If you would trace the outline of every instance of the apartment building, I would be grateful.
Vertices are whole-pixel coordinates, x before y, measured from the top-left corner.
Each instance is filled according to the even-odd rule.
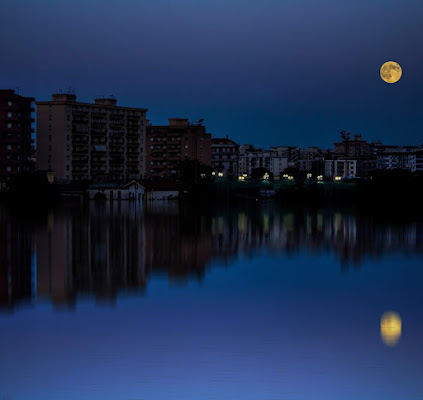
[[[239,159],[238,164],[239,174],[251,176],[253,170],[259,168],[264,168],[269,170],[277,180],[283,171],[290,166],[294,166],[297,158],[295,152],[292,151],[293,148],[283,146],[277,147],[271,147],[270,150],[264,150],[260,148],[255,148],[251,145],[241,145],[239,149]]]
[[[168,118],[169,125],[157,126],[148,126],[146,138],[146,168],[147,176],[154,178],[175,176],[177,172],[177,163],[186,159],[197,160],[207,165],[212,166],[212,143],[211,134],[206,133],[206,129],[201,120],[196,123],[190,123],[188,119],[184,118]]]
[[[221,173],[225,177],[238,177],[238,158],[239,148],[238,144],[231,140],[228,137],[224,138],[212,138],[212,164],[213,170],[217,173]]]
[[[379,154],[377,160],[377,165],[378,169],[399,169],[406,170],[412,172],[423,172],[423,149],[416,148],[410,151],[410,149],[399,149],[394,152],[387,152]]]
[[[35,111],[33,107],[34,98],[17,95],[14,90],[0,90],[0,188],[4,187],[13,176],[22,172],[28,172],[32,170],[34,166],[31,159],[33,151],[33,140],[30,136],[34,131],[31,125],[34,120],[31,114]]]
[[[37,108],[37,168],[43,170],[53,170],[56,181],[125,181],[144,177],[146,173],[145,144],[147,122],[146,115],[147,109],[139,108],[118,106],[115,98],[98,98],[92,103],[77,102],[75,94],[53,94],[51,101],[36,102]]]

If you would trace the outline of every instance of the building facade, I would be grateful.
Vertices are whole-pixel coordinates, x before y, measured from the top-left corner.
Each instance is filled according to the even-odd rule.
[[[212,164],[213,170],[217,173],[222,173],[224,177],[238,177],[238,160],[239,148],[238,144],[226,137],[227,138],[212,138]]]
[[[34,121],[32,114],[34,110],[33,106],[34,98],[20,96],[12,90],[0,90],[0,187],[4,187],[11,178],[16,175],[23,172],[29,172],[35,167],[32,160],[33,148],[33,140],[31,136],[34,131],[31,126]]]
[[[169,118],[169,125],[159,126],[148,126],[146,140],[146,165],[147,177],[156,178],[177,176],[177,163],[186,159],[197,160],[208,166],[212,166],[212,143],[211,134],[206,133],[206,128],[202,125],[202,121],[195,123],[190,123],[188,119],[184,118]]]
[[[423,172],[423,149],[415,149],[413,152],[407,149],[402,151],[398,150],[394,152],[387,152],[379,154],[377,160],[377,165],[378,169],[399,169],[406,170],[412,172]]]
[[[146,116],[147,109],[117,106],[115,98],[96,98],[94,104],[77,102],[75,94],[52,94],[52,101],[37,102],[37,169],[48,170],[53,170],[57,181],[124,181],[145,177],[145,141],[147,121]]]

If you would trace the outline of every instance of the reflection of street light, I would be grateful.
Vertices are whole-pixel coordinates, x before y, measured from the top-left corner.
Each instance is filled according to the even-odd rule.
[[[218,177],[223,177],[223,172],[219,172],[218,175]]]

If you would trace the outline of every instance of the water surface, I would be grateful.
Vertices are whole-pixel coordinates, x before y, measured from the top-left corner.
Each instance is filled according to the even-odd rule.
[[[0,399],[292,399],[423,399],[423,345],[423,273],[422,269],[423,227],[421,223],[410,221],[382,222],[370,216],[330,209],[280,209],[272,203],[194,213],[171,203],[147,209],[128,203],[91,204],[87,207],[76,204],[65,205],[31,219],[4,207],[0,209],[1,262],[0,269]],[[402,330],[395,344],[386,344],[381,338],[380,317],[388,310],[396,311],[402,319]]]

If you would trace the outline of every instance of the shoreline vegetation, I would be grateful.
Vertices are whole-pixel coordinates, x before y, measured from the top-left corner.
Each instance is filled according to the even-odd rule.
[[[365,179],[350,181],[331,182],[308,179],[299,174],[290,180],[284,179],[278,180],[249,178],[243,181],[211,177],[205,179],[193,176],[183,176],[179,180],[182,186],[178,202],[197,210],[206,209],[216,204],[225,207],[235,206],[241,203],[255,203],[265,201],[271,201],[282,207],[351,207],[361,211],[366,211],[382,215],[386,218],[396,215],[411,215],[422,218],[423,214],[423,175],[400,170],[382,171],[378,170]],[[9,190],[0,194],[0,201],[14,206],[30,209],[36,207],[49,208],[60,202],[64,201],[66,193],[70,186],[49,183],[44,174],[32,174],[17,177],[10,183]],[[71,186],[82,200],[93,201],[87,199],[86,193],[90,182],[84,182]]]

